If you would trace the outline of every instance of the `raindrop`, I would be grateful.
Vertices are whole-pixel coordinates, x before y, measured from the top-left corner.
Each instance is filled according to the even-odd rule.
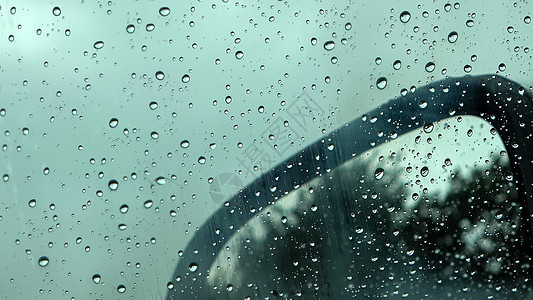
[[[324,49],[328,51],[330,51],[334,49],[335,45],[334,41],[328,41],[324,43]]]
[[[101,280],[101,275],[97,274],[94,274],[92,277],[92,279],[95,284],[99,284]]]
[[[457,41],[458,37],[458,33],[455,31],[453,31],[449,33],[448,37],[448,41],[451,43],[455,43]]]
[[[159,136],[157,132],[153,131],[152,133],[151,131],[151,138],[153,139],[157,139]]]
[[[109,189],[113,191],[117,190],[118,188],[118,182],[115,180],[110,180],[108,184]]]
[[[377,168],[374,175],[376,176],[374,177],[378,180],[382,179],[384,175],[384,169],[382,168]]]
[[[199,266],[195,263],[191,263],[189,266],[189,271],[194,273],[195,272],[197,271],[198,267]]]
[[[393,67],[395,70],[399,70],[400,69],[402,64],[400,60],[396,60],[395,62],[394,60]]]
[[[429,173],[429,168],[426,166],[422,167],[422,168],[420,172],[421,176],[426,177]]]
[[[153,31],[155,29],[155,25],[151,23],[150,23],[146,25],[146,30],[149,32]]]
[[[120,285],[117,287],[117,291],[120,293],[124,293],[126,291],[126,287],[124,285]]]
[[[472,66],[467,64],[464,66],[464,72],[466,73],[470,73],[472,70]]]
[[[114,118],[113,118],[109,121],[109,126],[112,128],[118,127],[117,126],[119,123],[118,119]]]
[[[434,127],[435,126],[431,123],[427,124],[425,124],[423,128],[424,132],[427,133],[431,133],[433,131]]]
[[[435,64],[432,62],[428,62],[425,67],[425,69],[426,71],[431,73],[432,72],[435,70]]]
[[[59,16],[61,14],[61,10],[60,8],[56,6],[56,7],[53,8],[52,12],[54,16]]]
[[[155,74],[156,79],[161,80],[163,80],[165,78],[165,74],[161,71],[157,71]]]
[[[183,75],[181,80],[182,80],[183,83],[188,83],[190,80],[190,76],[188,74],[184,74],[186,75]]]
[[[238,51],[235,53],[235,57],[240,60],[241,59],[243,58],[244,54],[242,51]]]
[[[128,212],[129,208],[128,205],[124,204],[120,207],[120,212],[124,214]]]
[[[345,24],[345,28],[346,30],[350,30],[352,28],[352,24],[348,22],[348,23]]]
[[[188,140],[183,140],[180,144],[181,147],[184,148],[188,148],[190,144]]]
[[[379,79],[378,77],[376,84],[377,88],[381,90],[384,89],[387,85],[387,79],[384,77],[380,77]]]
[[[159,176],[161,177],[157,177],[156,179],[156,183],[160,185],[162,185],[166,184],[166,180],[165,177]]]
[[[153,201],[151,200],[146,200],[143,205],[146,209],[150,208],[153,204]]]
[[[531,22],[531,17],[530,16],[526,16],[525,18],[524,16],[524,21],[526,24],[530,24]]]
[[[49,263],[49,259],[45,256],[43,256],[39,258],[38,263],[41,267],[46,267]]]
[[[506,65],[503,63],[501,63],[498,67],[498,68],[500,72],[504,72],[506,69]]]
[[[312,46],[316,46],[317,42],[317,38],[313,37],[312,39],[311,37],[311,44]]]
[[[167,7],[161,7],[159,10],[159,14],[164,17],[168,16],[170,13],[171,12],[169,8]]]
[[[98,41],[94,43],[93,47],[98,50],[99,49],[103,48],[104,46],[104,42],[102,41]]]
[[[200,156],[198,159],[198,163],[203,164],[207,163],[206,162],[206,158],[204,156]]]
[[[31,207],[32,208],[36,206],[36,201],[35,199],[31,199],[28,204],[30,208]]]
[[[126,27],[126,31],[131,34],[135,32],[135,26],[132,24],[131,24]]]
[[[158,103],[154,101],[153,101],[151,102],[150,102],[149,106],[151,110],[153,110],[157,109],[158,105]]]
[[[229,292],[231,292],[233,289],[233,285],[229,284],[226,286],[226,290]]]
[[[400,15],[400,20],[402,23],[406,23],[410,20],[411,16],[411,14],[407,11],[403,11]]]

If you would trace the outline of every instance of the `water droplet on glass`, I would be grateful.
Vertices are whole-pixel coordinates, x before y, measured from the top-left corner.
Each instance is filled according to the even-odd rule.
[[[126,29],[127,33],[130,33],[131,34],[135,32],[135,26],[132,24],[131,24],[127,26]]]
[[[157,132],[153,131],[152,133],[151,131],[151,138],[153,139],[157,139],[159,136]]]
[[[385,88],[387,85],[387,79],[385,77],[381,77],[377,79],[376,84],[377,88],[381,90]]]
[[[28,204],[30,208],[31,207],[32,208],[36,206],[36,201],[35,199],[31,199]]]
[[[406,23],[410,20],[411,16],[411,14],[407,11],[403,11],[400,15],[400,20],[402,23]]]
[[[150,208],[153,204],[153,201],[151,200],[146,200],[143,205],[146,209]]]
[[[39,258],[38,263],[41,267],[46,267],[49,263],[49,259],[45,256],[43,256]]]
[[[233,285],[229,284],[226,286],[226,290],[229,292],[231,292],[233,289]]]
[[[118,127],[117,126],[119,123],[118,119],[114,118],[113,118],[109,121],[109,126],[112,128]]]
[[[311,37],[311,45],[314,46],[317,44],[317,38],[313,37],[312,39]]]
[[[384,175],[384,169],[382,168],[377,168],[374,175],[376,176],[374,177],[378,180],[382,179]]]
[[[146,30],[149,32],[153,31],[155,29],[155,25],[151,23],[150,23],[146,25]]]
[[[164,17],[168,16],[170,14],[171,10],[167,7],[161,7],[159,10],[159,14]]]
[[[126,291],[126,287],[124,285],[120,285],[117,287],[117,291],[120,293],[124,293]]]
[[[184,148],[188,148],[190,144],[188,140],[183,140],[180,144],[181,147]]]
[[[207,163],[206,162],[206,158],[204,156],[200,156],[198,159],[198,163],[203,164]]]
[[[102,41],[98,41],[94,43],[93,47],[98,50],[99,49],[103,48],[104,46],[104,42]]]
[[[157,177],[156,179],[156,183],[160,185],[162,185],[166,184],[166,180],[165,177],[159,176],[161,177]]]
[[[350,30],[352,28],[352,24],[348,22],[348,23],[345,24],[345,28],[346,30]]]
[[[188,83],[190,80],[190,76],[188,74],[184,74],[186,75],[183,75],[181,80],[182,80],[183,83]]]
[[[198,267],[199,266],[195,263],[191,263],[189,266],[189,271],[194,273],[195,272],[197,271]]]
[[[503,63],[501,63],[498,67],[498,68],[500,72],[504,72],[506,69],[506,65]]]
[[[56,7],[53,8],[52,12],[54,16],[59,16],[61,14],[61,10],[60,8],[56,6]]]
[[[426,177],[429,173],[429,168],[427,166],[423,166],[425,167],[422,167],[420,172],[421,176]]]
[[[455,31],[453,31],[449,33],[448,37],[448,41],[451,43],[455,43],[457,41],[458,37],[458,33]]]
[[[334,41],[328,41],[324,43],[324,49],[328,51],[330,51],[334,49],[335,45]]]
[[[153,101],[151,102],[150,102],[149,106],[151,110],[153,110],[157,109],[158,105],[158,103],[154,101]]]
[[[110,180],[108,184],[108,186],[110,190],[114,191],[118,189],[118,185],[119,185],[117,181],[115,180]]]
[[[99,284],[101,280],[101,276],[98,274],[94,274],[92,277],[92,279],[95,284]]]
[[[435,126],[431,123],[427,124],[425,124],[423,128],[424,132],[427,133],[431,133],[433,131],[434,127]]]
[[[435,64],[432,62],[428,62],[425,67],[425,69],[426,71],[431,73],[432,72],[435,70]]]
[[[400,60],[396,60],[395,62],[394,60],[393,67],[395,70],[399,70],[400,69],[402,64]]]
[[[165,74],[161,71],[157,71],[155,74],[156,79],[161,80],[163,80],[165,78]]]
[[[129,208],[128,205],[124,204],[120,207],[120,212],[124,214],[128,212]]]
[[[238,59],[242,59],[244,55],[245,54],[241,51],[237,51],[235,54],[235,57]]]

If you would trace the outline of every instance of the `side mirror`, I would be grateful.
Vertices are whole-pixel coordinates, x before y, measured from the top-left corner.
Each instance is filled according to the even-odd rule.
[[[392,100],[364,115],[375,118],[375,122],[370,122],[364,118],[358,118],[333,132],[290,158],[256,180],[233,197],[210,218],[196,233],[184,251],[175,270],[172,279],[174,284],[166,299],[203,299],[206,278],[219,252],[224,251],[224,245],[233,236],[250,220],[255,217],[260,209],[272,204],[300,186],[322,175],[359,155],[408,132],[453,116],[470,115],[479,117],[490,123],[500,134],[510,159],[513,178],[518,189],[527,231],[525,243],[530,252],[526,255],[531,258],[533,251],[533,245],[531,238],[533,205],[533,100],[524,88],[513,82],[500,76],[488,75],[484,76],[452,78],[432,83],[402,97]],[[277,186],[273,192],[271,186]]]

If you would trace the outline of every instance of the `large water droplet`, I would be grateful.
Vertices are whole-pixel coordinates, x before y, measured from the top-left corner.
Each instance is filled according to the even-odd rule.
[[[120,293],[124,293],[126,291],[126,287],[124,285],[120,285],[117,287],[117,291]]]
[[[426,166],[422,167],[422,168],[420,172],[421,176],[425,177],[428,176],[429,172],[429,168]]]
[[[165,177],[159,176],[161,177],[157,177],[156,179],[156,183],[160,185],[162,185],[166,184],[166,180]]]
[[[425,69],[426,71],[431,73],[432,72],[435,70],[435,64],[432,62],[428,62],[425,67]]]
[[[108,184],[109,189],[113,191],[117,190],[119,185],[117,181],[115,180],[110,180]]]
[[[455,31],[453,31],[449,33],[448,37],[448,41],[451,43],[455,43],[457,41],[458,37],[458,33]]]
[[[183,140],[180,144],[181,147],[184,148],[188,148],[190,144],[188,140]]]
[[[400,21],[403,23],[407,23],[411,18],[411,16],[410,12],[406,11],[403,11],[400,15]]]
[[[244,55],[245,54],[241,51],[237,51],[235,54],[235,57],[238,59],[242,59]]]
[[[184,74],[186,75],[183,75],[181,80],[182,80],[183,83],[188,83],[190,80],[190,76],[188,74]]]
[[[195,263],[191,263],[189,266],[189,271],[194,273],[195,272],[197,271],[198,267],[199,266]]]
[[[335,45],[334,41],[328,41],[324,43],[324,49],[328,51],[330,51],[334,49]]]
[[[58,16],[61,15],[61,10],[60,8],[56,6],[56,7],[53,8],[52,12],[54,16]]]
[[[385,88],[387,85],[387,79],[385,77],[381,77],[377,79],[376,84],[377,88],[381,90]]]
[[[92,279],[95,284],[99,284],[101,280],[101,275],[97,274],[94,274],[92,277]]]
[[[102,41],[98,41],[94,43],[93,47],[98,50],[99,49],[103,48],[104,46],[104,42]]]
[[[170,14],[171,10],[167,7],[161,7],[159,10],[159,14],[164,17],[168,16]]]
[[[120,207],[120,212],[124,214],[128,212],[129,208],[128,205],[124,204]]]
[[[112,128],[118,127],[117,126],[119,123],[118,119],[114,118],[113,118],[109,121],[109,126]]]
[[[374,177],[378,180],[382,179],[384,175],[384,169],[382,168],[377,168],[374,175],[376,176]]]
[[[33,208],[34,207],[36,206],[36,201],[35,199],[31,199],[28,203],[29,207]]]
[[[41,267],[46,267],[49,263],[49,259],[45,256],[43,256],[39,258],[38,263]]]
[[[131,24],[126,27],[126,31],[131,34],[135,32],[135,26],[132,24]]]
[[[165,74],[161,71],[157,71],[155,74],[156,79],[161,80],[163,80],[165,78]]]
[[[400,69],[402,64],[400,60],[396,60],[395,62],[394,60],[393,67],[395,70],[399,70]]]

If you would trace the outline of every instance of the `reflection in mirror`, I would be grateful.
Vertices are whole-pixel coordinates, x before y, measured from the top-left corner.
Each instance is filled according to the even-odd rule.
[[[447,119],[411,132],[355,158],[301,186],[251,219],[227,242],[211,267],[203,289],[204,296],[213,298],[227,296],[233,299],[248,299],[272,297],[291,298],[328,298],[332,299],[399,296],[421,298],[505,298],[512,295],[529,299],[532,295],[528,250],[523,237],[527,224],[522,223],[522,213],[504,145],[490,124],[477,117],[458,117]]]

